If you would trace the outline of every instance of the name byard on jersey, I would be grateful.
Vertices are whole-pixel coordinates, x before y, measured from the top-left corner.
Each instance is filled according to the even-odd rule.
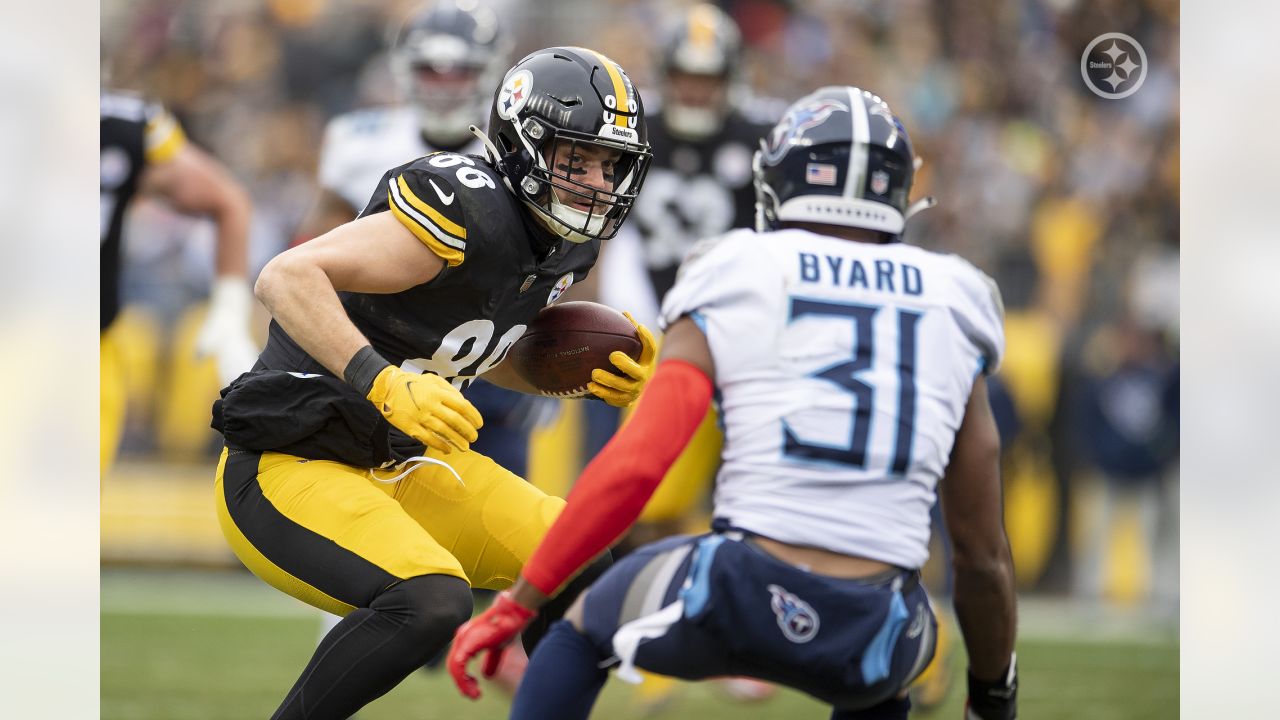
[[[861,288],[915,296],[922,295],[923,284],[921,271],[916,266],[887,259],[876,259],[869,270],[859,259],[827,254],[820,256],[814,253],[799,252],[798,256],[800,267],[800,281],[807,283]]]

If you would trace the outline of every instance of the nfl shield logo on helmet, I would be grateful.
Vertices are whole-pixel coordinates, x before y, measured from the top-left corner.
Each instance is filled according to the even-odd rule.
[[[809,604],[779,586],[771,584],[766,587],[771,594],[771,607],[777,618],[777,622],[785,637],[792,642],[799,644],[811,641],[816,635],[820,624],[818,615]]]
[[[871,173],[869,187],[872,193],[879,195],[885,195],[889,187],[889,176],[886,171],[878,169]]]

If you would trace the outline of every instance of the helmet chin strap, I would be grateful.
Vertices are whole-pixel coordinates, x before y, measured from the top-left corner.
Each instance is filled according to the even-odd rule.
[[[556,223],[546,223],[549,229],[559,236],[571,242],[580,243],[590,242],[592,236],[599,236],[606,218],[602,216],[589,216],[587,212],[572,207],[561,202],[553,189],[549,191],[551,200],[549,211],[556,219]],[[584,230],[591,235],[584,235],[579,228]]]

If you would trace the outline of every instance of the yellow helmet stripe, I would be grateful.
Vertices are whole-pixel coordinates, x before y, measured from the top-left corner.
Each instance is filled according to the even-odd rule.
[[[617,102],[617,109],[628,113],[629,84],[625,81],[618,65],[601,53],[594,50],[586,49],[597,57],[608,73],[613,85],[615,98]],[[614,124],[619,127],[629,127],[627,117],[615,112]]]
[[[715,36],[715,30],[716,10],[712,7],[701,3],[690,10],[689,15],[688,42],[696,47],[704,48],[713,44]]]

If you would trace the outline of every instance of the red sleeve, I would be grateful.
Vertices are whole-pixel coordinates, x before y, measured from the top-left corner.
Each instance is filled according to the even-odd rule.
[[[567,504],[522,571],[523,577],[543,593],[551,596],[589,561],[617,541],[634,522],[704,418],[711,399],[712,384],[707,375],[693,365],[679,360],[663,361],[648,384],[632,417],[587,467],[567,498]]]

